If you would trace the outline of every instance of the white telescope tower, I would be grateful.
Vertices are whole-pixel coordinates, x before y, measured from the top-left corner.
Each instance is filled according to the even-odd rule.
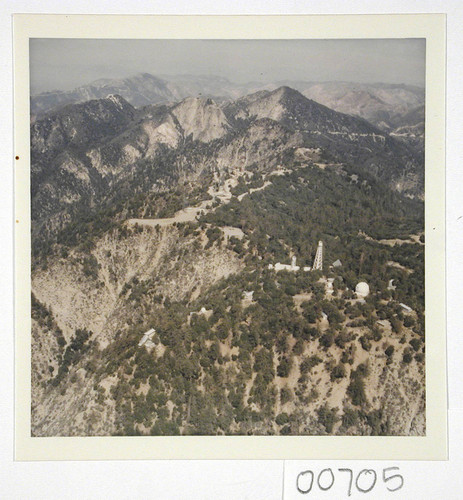
[[[313,270],[322,270],[323,268],[323,242],[319,240],[317,251],[315,257],[313,266]]]

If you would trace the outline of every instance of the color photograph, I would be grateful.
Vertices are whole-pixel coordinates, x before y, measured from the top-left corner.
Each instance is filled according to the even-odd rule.
[[[30,91],[31,319],[31,437],[86,436],[426,436],[425,295],[425,107],[426,39],[420,38],[370,39],[161,39],[30,38],[29,45]]]

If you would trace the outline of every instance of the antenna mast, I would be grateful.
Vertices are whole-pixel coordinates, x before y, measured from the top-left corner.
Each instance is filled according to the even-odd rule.
[[[321,240],[318,242],[318,246],[314,261],[313,268],[313,270],[322,270],[323,268],[323,243]]]

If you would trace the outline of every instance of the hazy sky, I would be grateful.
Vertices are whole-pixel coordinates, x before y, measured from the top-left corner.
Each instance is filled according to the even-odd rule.
[[[117,78],[130,76],[142,72],[163,75],[169,74],[216,75],[228,78],[232,82],[242,83],[250,81],[271,82],[284,80],[404,83],[424,87],[425,71],[425,39],[329,40],[106,40],[84,39],[33,39],[30,43],[31,88],[33,94],[44,91],[57,89],[68,90],[101,78]]]

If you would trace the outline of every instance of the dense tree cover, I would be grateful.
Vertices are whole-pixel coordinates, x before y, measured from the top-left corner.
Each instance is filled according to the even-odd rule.
[[[288,248],[297,256],[299,265],[312,265],[318,241],[323,239],[325,246],[325,266],[339,258],[343,265],[335,271],[340,283],[344,283],[352,290],[358,281],[367,281],[371,287],[408,304],[413,308],[422,311],[424,303],[424,250],[421,245],[407,243],[391,246],[365,239],[359,231],[377,239],[408,237],[423,230],[423,206],[421,202],[405,198],[377,184],[365,175],[356,182],[346,183],[344,177],[333,171],[324,171],[314,166],[300,169],[285,176],[273,176],[271,185],[264,190],[245,197],[240,202],[236,199],[210,213],[203,216],[202,220],[214,225],[228,225],[242,228],[249,239],[248,253],[255,252],[263,259],[263,263],[289,262]],[[396,291],[385,290],[390,279],[395,279]]]
[[[332,433],[340,425],[347,429],[360,424],[369,433],[387,433],[387,422],[382,414],[373,411],[366,394],[367,365],[355,365],[356,352],[372,354],[385,342],[377,320],[389,320],[393,335],[399,336],[412,327],[415,336],[400,351],[385,344],[379,352],[386,367],[397,353],[403,366],[423,361],[424,343],[424,247],[418,243],[389,246],[362,236],[360,230],[376,240],[419,233],[423,224],[422,203],[391,193],[364,174],[355,182],[349,182],[337,171],[310,166],[285,175],[272,177],[272,185],[239,200],[235,197],[231,202],[202,217],[198,224],[186,224],[178,226],[180,238],[205,236],[205,247],[226,245],[242,258],[244,271],[217,282],[195,299],[176,301],[165,297],[156,290],[154,280],[133,278],[122,288],[120,299],[138,312],[140,321],[128,320],[113,342],[101,352],[89,341],[90,332],[78,331],[66,348],[55,384],[60,384],[88,349],[95,353],[97,381],[116,373],[118,382],[109,391],[117,412],[117,433],[122,435],[229,434],[275,434],[321,432]],[[145,197],[140,204],[132,199],[125,201],[99,222],[91,217],[59,233],[58,242],[63,248],[77,246],[84,256],[82,263],[84,274],[97,280],[99,269],[91,250],[95,237],[109,230],[122,213],[133,214],[141,207],[146,215]],[[350,407],[346,409],[330,407],[320,402],[315,373],[327,373],[331,385],[345,384]],[[291,273],[268,270],[268,263],[289,262],[291,253],[297,256],[299,266],[311,265],[319,239],[325,243],[324,271]],[[367,281],[372,293],[363,301],[354,300],[353,290],[359,281]],[[222,226],[240,227],[245,234],[245,238],[223,241]],[[137,347],[141,334],[155,326],[154,348]],[[181,206],[181,197],[172,193],[161,204],[167,214]],[[242,294],[245,290],[254,292],[252,304],[243,304]],[[404,314],[398,302],[404,302],[415,310],[414,316]],[[327,277],[334,278],[332,295],[326,293]],[[341,259],[342,267],[330,270],[329,263]],[[387,290],[389,279],[394,279],[395,290]],[[36,316],[44,316],[45,312],[36,304]],[[292,380],[298,380],[294,390],[287,385]],[[316,410],[310,415],[306,412],[310,404]],[[211,313],[200,313],[202,307]],[[335,352],[336,362],[329,358]]]
[[[138,306],[149,312],[140,324],[128,327],[102,352],[97,373],[99,379],[116,373],[119,381],[111,391],[118,413],[118,434],[262,434],[304,432],[304,426],[296,421],[295,413],[285,411],[275,414],[275,405],[291,402],[307,405],[317,400],[316,388],[309,381],[314,369],[324,365],[323,349],[334,349],[341,353],[340,362],[324,363],[331,383],[336,384],[347,378],[347,394],[353,406],[360,409],[345,414],[325,406],[320,406],[316,413],[323,432],[331,433],[340,422],[346,429],[358,424],[368,427],[372,421],[371,434],[387,428],[369,413],[370,403],[366,397],[365,382],[369,372],[366,364],[351,369],[357,345],[366,349],[383,337],[376,322],[380,317],[401,322],[401,309],[396,300],[385,301],[373,295],[364,302],[351,302],[343,297],[344,283],[339,283],[338,298],[325,295],[319,273],[276,273],[255,262],[243,272],[220,281],[191,303],[168,301],[150,293],[148,283],[133,279],[122,292],[130,301],[136,293]],[[142,333],[152,326],[156,327],[155,348],[151,350],[136,346]],[[418,335],[400,358],[405,365],[413,362],[412,351],[420,354],[423,344]],[[278,390],[277,379],[286,380],[293,373],[299,378],[295,393],[285,386]],[[243,308],[242,290],[253,290],[253,303]],[[302,303],[299,312],[293,297],[301,292],[313,298]],[[385,366],[394,354],[394,349],[386,346],[383,351]],[[317,355],[305,355],[306,347],[318,344]],[[321,312],[327,314],[328,328],[321,328]],[[352,316],[361,323],[347,327]],[[200,313],[201,306],[213,313],[209,316]],[[360,325],[364,333],[359,336],[354,333]],[[147,383],[149,387],[148,394],[140,391]]]
[[[124,197],[124,190],[102,202],[97,209],[92,208],[92,203],[86,199],[70,214],[70,221],[53,235],[45,232],[34,235],[32,247],[33,267],[46,266],[47,260],[51,255],[57,254],[64,258],[68,257],[69,248],[76,248],[91,258],[88,254],[94,249],[97,239],[111,231],[118,231],[119,237],[130,235],[131,229],[126,227],[125,221],[130,218],[161,218],[173,216],[177,211],[206,199],[208,196],[202,187],[193,189],[180,186],[176,189],[165,192],[153,192],[139,193],[128,197]]]

